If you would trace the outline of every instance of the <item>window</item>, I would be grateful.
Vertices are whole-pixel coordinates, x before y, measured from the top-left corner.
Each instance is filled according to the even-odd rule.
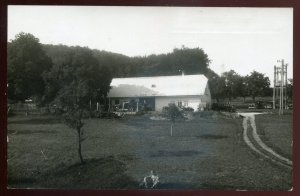
[[[119,99],[116,99],[115,101],[115,105],[118,105],[120,103]]]
[[[188,101],[184,101],[183,104],[184,107],[188,107]]]
[[[182,101],[178,101],[178,107],[181,108],[182,106]]]

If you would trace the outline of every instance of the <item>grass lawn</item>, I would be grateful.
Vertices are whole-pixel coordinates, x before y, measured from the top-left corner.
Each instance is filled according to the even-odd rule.
[[[258,133],[266,145],[267,145],[273,149],[280,154],[292,160],[292,133],[293,128],[292,119],[292,114],[288,114],[279,116],[278,114],[265,114],[263,115],[258,115],[255,117],[258,131]]]
[[[190,121],[176,121],[172,138],[170,134],[170,122],[151,120],[149,115],[137,116],[128,116],[122,119],[86,119],[84,129],[85,140],[82,145],[82,151],[86,164],[80,166],[77,154],[76,132],[63,125],[58,118],[49,116],[16,116],[8,118],[8,186],[19,188],[29,187],[34,188],[65,188],[88,189],[138,189],[143,179],[152,169],[159,177],[159,189],[190,189],[213,190],[234,190],[238,189],[257,190],[289,190],[292,186],[292,176],[290,171],[272,164],[254,154],[244,143],[242,137],[242,119],[233,119],[217,114],[212,116],[198,117]],[[279,123],[289,124],[289,121],[283,121]],[[262,122],[269,121],[269,119],[263,119]],[[273,144],[273,139],[269,140]],[[288,144],[287,149],[291,148]]]

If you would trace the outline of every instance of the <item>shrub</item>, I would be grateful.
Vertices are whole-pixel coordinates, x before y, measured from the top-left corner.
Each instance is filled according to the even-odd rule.
[[[172,122],[174,122],[176,118],[183,118],[183,115],[179,109],[175,104],[171,103],[167,106],[163,107],[162,112],[163,116],[165,116],[171,119]]]
[[[189,111],[193,112],[195,110],[193,108],[189,107],[183,107],[183,109],[182,107],[183,111]]]
[[[213,103],[212,106],[212,110],[220,111],[235,112],[236,110],[236,109],[233,105],[229,104],[219,103]]]

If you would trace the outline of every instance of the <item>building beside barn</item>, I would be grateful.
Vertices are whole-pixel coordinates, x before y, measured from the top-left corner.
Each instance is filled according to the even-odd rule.
[[[119,78],[113,78],[111,85],[111,89],[108,95],[110,109],[115,110],[122,109],[126,111],[138,111],[142,110],[151,111],[161,111],[163,107],[168,106],[169,103],[175,103],[179,108],[188,107],[193,108],[194,111],[211,108],[211,96],[208,84],[208,79],[203,75],[179,75],[177,76],[169,76],[147,77]]]

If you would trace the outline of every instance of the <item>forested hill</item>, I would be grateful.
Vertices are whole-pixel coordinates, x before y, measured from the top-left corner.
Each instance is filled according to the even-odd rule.
[[[84,48],[92,51],[94,56],[98,61],[100,66],[104,66],[110,69],[113,77],[131,77],[154,76],[179,75],[183,70],[186,75],[191,74],[206,74],[209,78],[213,75],[217,75],[213,71],[209,69],[209,63],[210,61],[206,53],[200,48],[187,48],[184,47],[180,48],[175,48],[171,53],[155,55],[131,57],[126,56],[121,54],[104,51],[94,49]],[[78,46],[52,45],[47,45],[43,44],[43,47],[47,55],[51,58],[54,65],[61,64],[66,62],[67,58],[71,53],[76,54],[76,50],[83,48]]]

